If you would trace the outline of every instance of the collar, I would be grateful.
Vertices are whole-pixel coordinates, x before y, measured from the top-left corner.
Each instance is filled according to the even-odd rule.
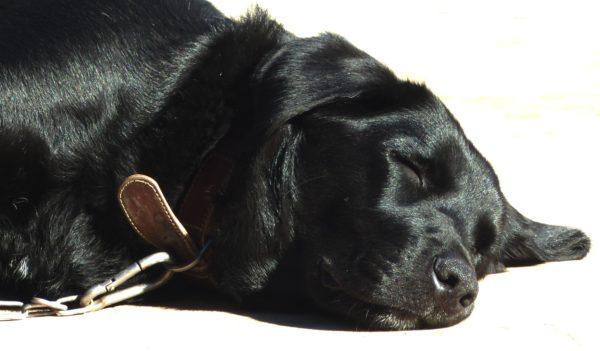
[[[233,149],[224,137],[207,156],[193,175],[192,180],[175,211],[169,205],[157,181],[147,175],[135,174],[128,177],[121,185],[118,192],[119,203],[128,221],[137,234],[150,244],[162,251],[169,253],[175,264],[187,267],[183,271],[188,276],[196,280],[210,279],[210,261],[213,251],[209,246],[211,233],[214,233],[214,215],[216,200],[227,188],[235,165]]]

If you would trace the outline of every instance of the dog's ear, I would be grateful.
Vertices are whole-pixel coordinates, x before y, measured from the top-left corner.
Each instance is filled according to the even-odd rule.
[[[506,223],[505,240],[501,261],[508,266],[518,266],[535,264],[544,262],[557,261],[576,260],[585,257],[590,248],[590,240],[582,231],[571,228],[540,223],[530,220],[521,214],[508,204]]]
[[[266,57],[254,75],[254,89],[255,115],[264,120],[261,124],[269,126],[272,132],[293,119],[307,114],[317,108],[337,101],[352,100],[360,96],[366,91],[377,89],[381,91],[398,86],[396,77],[389,69],[339,36],[331,34],[325,34],[311,38],[294,38],[286,42],[277,50]]]

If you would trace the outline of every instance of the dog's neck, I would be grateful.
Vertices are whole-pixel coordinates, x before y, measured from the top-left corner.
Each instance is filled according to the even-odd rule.
[[[195,242],[199,245],[203,245],[210,240],[211,234],[214,230],[214,216],[215,206],[219,198],[227,191],[230,179],[240,156],[240,150],[237,149],[235,141],[230,135],[226,135],[204,159],[201,165],[196,171],[194,176],[177,206],[177,215],[192,236]]]
[[[178,183],[179,190],[170,199],[177,204],[179,217],[183,222],[198,228],[201,236],[212,236],[210,272],[218,289],[227,291],[234,295],[255,290],[264,284],[293,235],[291,216],[290,199],[295,195],[290,185],[294,175],[290,170],[293,154],[290,150],[298,146],[299,138],[289,125],[273,133],[264,117],[256,114],[253,90],[254,76],[257,70],[290,37],[279,25],[262,14],[235,23],[214,35],[210,44],[211,49],[197,58],[201,65],[195,67],[194,74],[202,76],[203,83],[207,81],[215,83],[209,94],[221,96],[221,105],[229,109],[215,121],[213,139],[207,149],[187,172],[186,179]],[[282,241],[273,240],[280,235]]]

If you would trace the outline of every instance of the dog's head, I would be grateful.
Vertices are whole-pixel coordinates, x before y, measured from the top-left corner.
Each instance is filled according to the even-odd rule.
[[[269,232],[217,243],[222,247],[239,245],[237,255],[223,263],[222,288],[252,291],[262,287],[292,245],[299,254],[294,258],[309,296],[325,309],[347,316],[369,327],[399,329],[450,325],[466,318],[472,310],[478,293],[478,279],[508,265],[583,258],[589,249],[589,240],[581,231],[533,222],[514,210],[504,197],[493,169],[469,141],[448,109],[425,86],[399,80],[385,67],[337,36],[325,35],[316,38],[292,40],[273,55],[257,74],[257,114],[270,117],[272,126],[249,171],[245,174],[247,195],[255,204],[235,207],[237,227],[231,229]],[[259,215],[239,215],[251,211]]]

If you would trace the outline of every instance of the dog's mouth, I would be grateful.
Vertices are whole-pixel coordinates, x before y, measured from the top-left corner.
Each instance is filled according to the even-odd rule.
[[[356,290],[345,286],[332,270],[327,265],[324,261],[321,261],[318,268],[318,272],[317,281],[319,286],[316,290],[316,300],[322,307],[331,312],[347,318],[358,324],[359,328],[388,330],[409,329],[419,329],[425,327],[420,318],[412,312],[397,307],[384,305],[370,301],[370,299],[359,295]]]
[[[315,298],[322,308],[351,320],[358,324],[359,328],[371,329],[390,330],[424,329],[445,327],[453,325],[465,319],[471,313],[472,308],[459,315],[451,316],[441,315],[433,311],[426,311],[419,313],[409,308],[384,304],[362,295],[358,287],[353,288],[342,282],[325,262],[320,262],[316,279],[319,286],[313,292]]]

